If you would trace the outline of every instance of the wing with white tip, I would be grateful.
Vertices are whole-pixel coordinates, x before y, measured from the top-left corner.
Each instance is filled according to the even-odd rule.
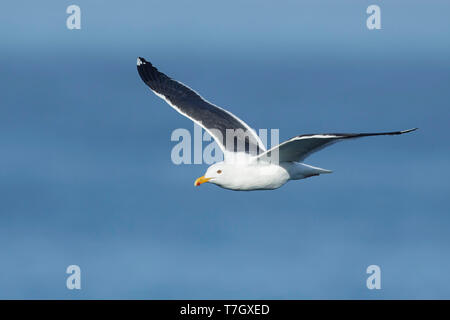
[[[231,113],[207,101],[192,89],[160,72],[149,62],[142,58],[137,58],[137,69],[140,76],[144,82],[158,96],[164,100],[177,111],[201,126],[213,137],[226,156],[226,152],[243,152],[252,155],[257,155],[267,150],[258,135],[243,121]]]

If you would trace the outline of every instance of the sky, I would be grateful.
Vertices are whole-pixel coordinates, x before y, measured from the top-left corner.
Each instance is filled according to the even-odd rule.
[[[448,1],[331,1],[120,1],[75,1],[3,2],[0,14],[0,88],[0,299],[450,299],[450,235],[449,174],[450,28]],[[293,182],[273,191],[237,192],[206,184],[196,188],[192,183],[207,170],[207,164],[173,164],[171,133],[181,127],[193,132],[193,124],[151,93],[136,72],[136,57],[143,56],[166,74],[192,87],[210,101],[236,114],[255,129],[279,129],[280,141],[305,133],[391,131],[419,127],[419,131],[401,136],[375,137],[339,143],[308,158],[306,163],[335,171],[331,174]],[[366,7],[376,3],[381,9],[381,30],[368,30]],[[81,268],[81,289],[68,290],[66,268],[72,264]],[[81,8],[81,29],[67,29],[67,6],[74,4]],[[381,289],[368,290],[366,268],[375,264],[381,269]]]

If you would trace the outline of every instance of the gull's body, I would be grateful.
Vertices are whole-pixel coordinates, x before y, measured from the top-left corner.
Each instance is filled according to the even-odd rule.
[[[214,138],[224,154],[224,161],[213,164],[209,167],[204,175],[195,181],[196,186],[206,182],[210,182],[227,189],[236,190],[264,190],[277,189],[290,180],[297,180],[332,172],[331,171],[304,164],[303,160],[313,153],[339,141],[369,136],[384,135],[397,135],[417,130],[413,129],[401,131],[374,133],[367,133],[345,134],[340,133],[324,134],[312,134],[296,136],[267,151],[261,140],[251,128],[244,122],[231,113],[207,101],[190,88],[158,71],[153,65],[142,58],[138,58],[137,63],[138,72],[142,79],[158,97],[162,98],[177,111],[201,126]],[[233,133],[232,140],[228,139],[230,129]]]
[[[216,163],[209,168],[203,177],[214,177],[209,182],[214,183],[222,187],[227,189],[244,191],[257,190],[269,190],[279,188],[290,180],[297,180],[302,179],[323,173],[330,173],[331,171],[313,167],[302,163],[294,162],[282,162],[278,164],[274,164],[265,162],[250,161],[245,163],[238,163],[234,162],[230,164],[224,161]],[[219,176],[216,172],[219,170],[223,172],[220,174],[220,180],[217,184],[214,178]]]

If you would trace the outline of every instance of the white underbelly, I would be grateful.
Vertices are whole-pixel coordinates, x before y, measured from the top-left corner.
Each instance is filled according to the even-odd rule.
[[[223,185],[223,187],[234,190],[266,190],[277,189],[286,183],[291,178],[287,170],[281,166],[270,164],[265,164],[263,165],[255,165],[242,167],[236,179],[227,185]]]

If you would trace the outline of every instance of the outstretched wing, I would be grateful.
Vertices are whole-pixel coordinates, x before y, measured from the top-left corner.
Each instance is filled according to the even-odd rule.
[[[407,130],[391,132],[371,133],[343,134],[338,133],[332,134],[309,134],[297,136],[288,140],[258,156],[259,161],[260,160],[271,162],[275,161],[282,162],[292,161],[301,162],[313,153],[314,153],[339,141],[369,136],[386,135],[397,135],[415,131],[417,128]],[[278,152],[278,157],[275,153]]]
[[[212,104],[204,99],[192,89],[160,72],[149,62],[140,57],[137,60],[137,69],[141,78],[150,88],[156,95],[163,99],[178,112],[185,116],[204,128],[214,139],[218,144],[226,156],[226,152],[244,152],[252,155],[256,155],[266,150],[264,145],[258,135],[243,121],[231,113],[219,107]]]

